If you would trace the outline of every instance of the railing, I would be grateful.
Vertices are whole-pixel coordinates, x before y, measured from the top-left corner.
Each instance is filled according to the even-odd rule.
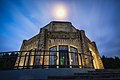
[[[17,69],[26,69],[41,68],[93,68],[93,59],[91,55],[79,53],[73,52],[64,52],[63,50],[63,56],[61,57],[59,53],[60,53],[60,51],[56,51],[42,50],[31,50],[29,51],[20,51],[4,52],[0,52],[0,69],[2,70]],[[72,55],[70,58],[71,53]],[[72,60],[71,58],[72,56]]]

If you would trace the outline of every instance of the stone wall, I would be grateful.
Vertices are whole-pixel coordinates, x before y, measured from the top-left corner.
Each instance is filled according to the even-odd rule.
[[[28,50],[33,50],[37,49],[42,50],[49,50],[50,47],[62,45],[68,45],[68,47],[72,46],[78,49],[78,53],[81,54],[86,54],[81,56],[82,58],[82,63],[79,58],[79,63],[79,64],[84,66],[88,66],[90,67],[94,66],[95,69],[102,69],[104,68],[98,51],[96,46],[95,42],[92,42],[86,37],[85,32],[84,30],[79,30],[75,29],[70,22],[56,22],[54,21],[50,23],[49,24],[42,28],[41,27],[40,33],[28,40],[24,40],[21,47],[21,51]],[[49,60],[48,56],[47,58],[46,56],[44,59],[44,65],[47,65]],[[92,59],[89,57],[84,55],[89,55],[93,56],[93,62]],[[39,57],[40,61],[40,65],[42,62],[41,60],[43,59],[42,55],[41,57]],[[25,58],[23,58],[20,62],[21,67],[23,65],[23,61],[21,61]],[[49,54],[47,53],[40,53],[40,54],[44,55],[45,54]],[[24,56],[26,53],[21,54]],[[79,57],[80,59],[80,56],[78,56]],[[92,63],[94,64],[91,64]]]

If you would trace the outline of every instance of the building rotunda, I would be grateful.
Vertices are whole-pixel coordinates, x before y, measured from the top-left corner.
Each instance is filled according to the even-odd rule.
[[[104,69],[104,67],[102,61],[100,57],[99,52],[96,45],[94,41],[92,41],[85,35],[85,31],[83,30],[79,30],[74,27],[71,22],[53,21],[39,30],[41,31],[36,35],[28,40],[23,40],[23,42],[20,51],[22,52],[18,56],[15,66],[19,66],[17,68],[21,69],[22,68],[33,68],[37,67],[42,68],[40,67],[49,68],[89,68],[100,69]]]

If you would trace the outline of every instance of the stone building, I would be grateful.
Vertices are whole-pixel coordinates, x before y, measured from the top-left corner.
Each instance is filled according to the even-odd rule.
[[[85,31],[83,30],[79,30],[74,27],[71,22],[51,21],[48,25],[47,25],[40,29],[40,30],[39,34],[35,35],[35,36],[28,40],[23,40],[23,42],[20,51],[22,51],[24,52],[20,55],[23,57],[18,56],[15,66],[18,66],[19,69],[20,67],[19,66],[24,66],[47,65],[58,68],[89,68],[100,69],[104,69],[103,63],[102,62],[96,45],[94,41],[92,41],[85,35]],[[29,55],[42,55],[40,56],[27,56]],[[30,52],[25,52],[23,51],[32,51]],[[45,56],[45,55],[49,55],[50,56]]]

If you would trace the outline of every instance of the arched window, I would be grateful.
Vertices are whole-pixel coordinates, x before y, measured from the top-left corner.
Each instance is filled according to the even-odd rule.
[[[71,64],[71,66],[74,68],[78,68],[79,67],[78,60],[78,52],[77,48],[70,46],[70,47],[67,45],[59,45],[58,48],[58,52],[59,50],[58,55],[57,55],[57,46],[51,47],[49,49],[50,53],[49,51],[49,64],[50,66],[48,67],[56,67],[56,65],[59,65],[59,68],[66,68],[70,67],[70,62]],[[60,63],[57,63],[57,56],[58,56],[58,62]],[[70,49],[70,53],[69,51]]]
[[[50,54],[49,59],[49,63],[50,67],[56,67],[55,64],[56,66],[57,54],[56,50],[57,52],[57,47],[55,46],[53,47],[52,47],[48,50],[50,51],[49,56]],[[52,66],[53,65],[55,66]]]
[[[77,48],[70,46],[70,50],[71,54],[70,52],[71,56],[71,63],[72,67],[79,67],[78,62],[78,53]]]

